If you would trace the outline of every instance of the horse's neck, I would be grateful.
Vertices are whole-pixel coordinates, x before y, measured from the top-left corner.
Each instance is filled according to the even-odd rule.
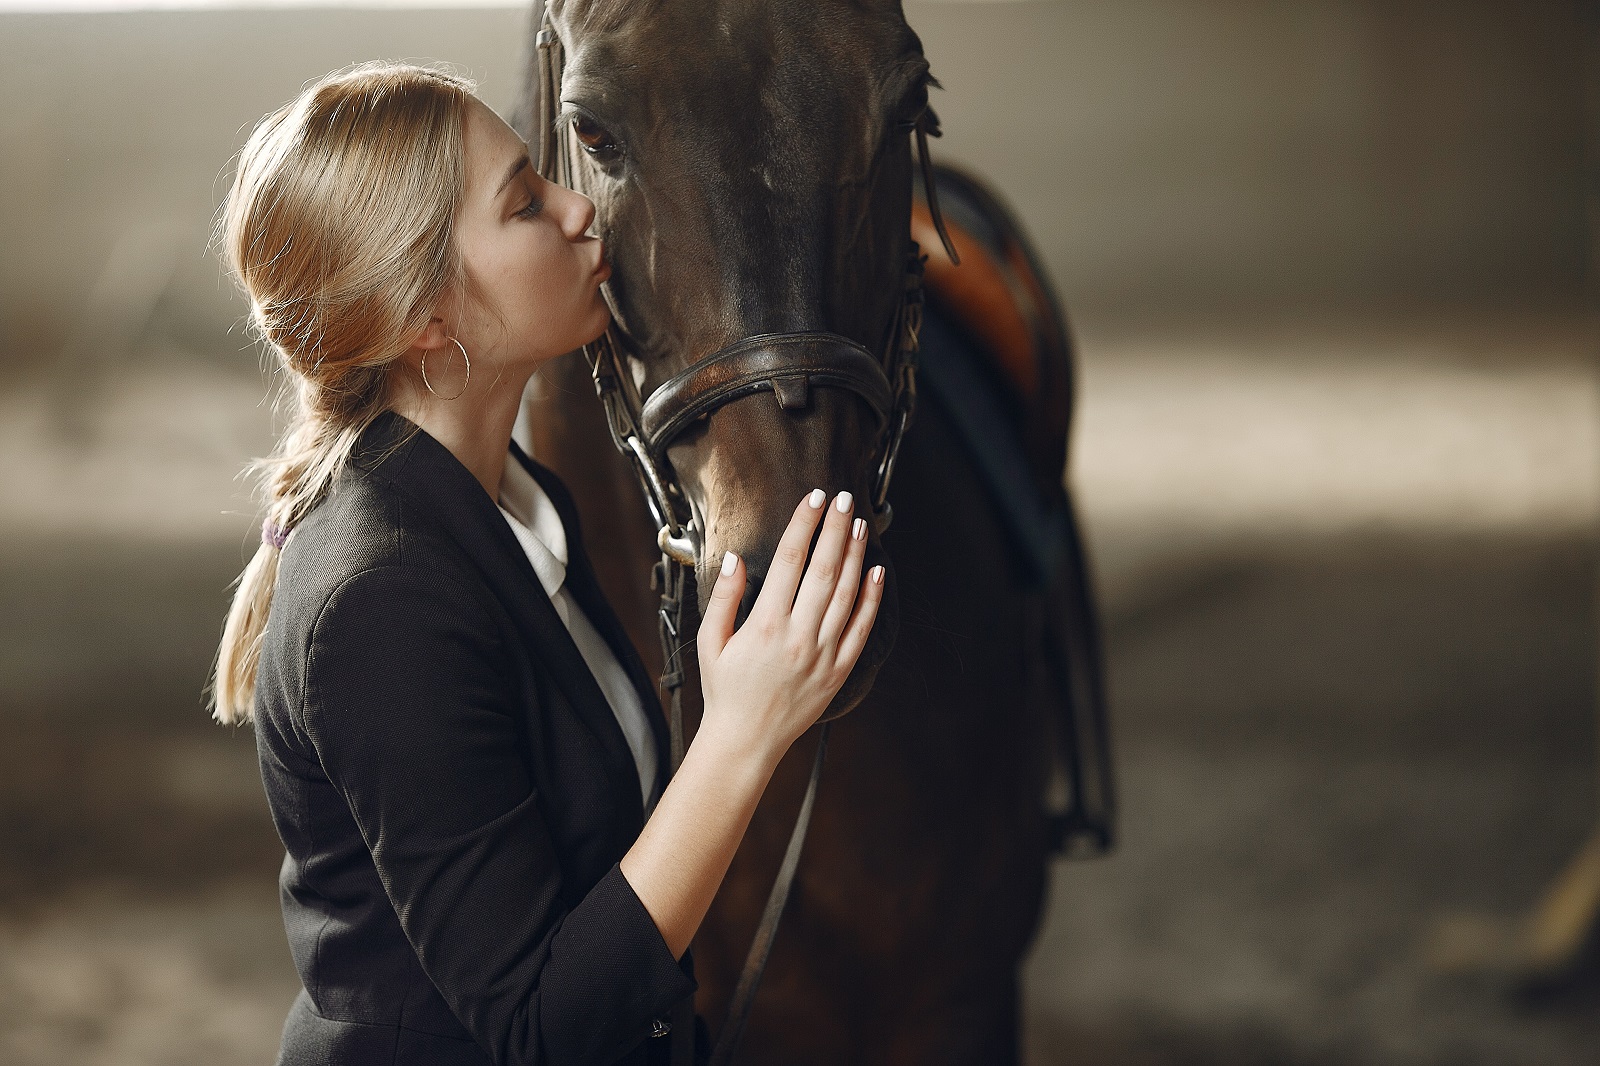
[[[650,568],[659,556],[654,541],[655,532],[641,492],[627,463],[615,450],[586,365],[580,353],[571,353],[546,364],[533,378],[524,401],[525,443],[534,457],[557,473],[569,488],[575,500],[583,528],[583,538],[603,590],[651,671],[659,672],[660,656],[654,624],[657,597],[649,588]]]

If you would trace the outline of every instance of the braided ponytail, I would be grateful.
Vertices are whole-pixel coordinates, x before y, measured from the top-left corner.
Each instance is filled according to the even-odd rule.
[[[317,81],[289,105],[261,121],[246,143],[220,219],[220,238],[232,272],[250,300],[251,329],[264,340],[291,387],[291,420],[272,455],[253,464],[267,502],[262,544],[240,576],[222,634],[212,685],[213,715],[226,725],[250,721],[259,657],[285,539],[326,495],[364,429],[388,406],[389,368],[406,351],[448,289],[465,280],[453,238],[453,221],[464,187],[463,130],[471,84],[447,71],[382,61],[360,65]]]

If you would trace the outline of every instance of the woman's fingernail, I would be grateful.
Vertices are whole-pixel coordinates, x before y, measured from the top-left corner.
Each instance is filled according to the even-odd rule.
[[[836,507],[840,513],[848,513],[853,502],[852,494],[848,491],[841,491],[836,498]]]
[[[852,535],[854,540],[863,540],[866,530],[866,524],[863,519],[857,518],[854,522],[852,528]]]
[[[813,490],[808,498],[808,503],[814,510],[822,507],[826,499],[826,494],[822,489],[818,488]]]
[[[736,554],[728,550],[724,555],[721,565],[721,576],[731,576],[737,567],[738,563],[738,558]]]
[[[885,570],[881,564],[872,568],[870,572],[870,577],[874,584],[880,584],[883,582]]]

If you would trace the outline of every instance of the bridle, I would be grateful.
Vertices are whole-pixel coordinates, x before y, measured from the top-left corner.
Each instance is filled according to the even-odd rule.
[[[676,772],[685,749],[681,702],[683,626],[687,575],[698,561],[699,533],[666,451],[685,430],[727,404],[769,390],[784,411],[806,408],[812,387],[843,388],[861,398],[873,414],[877,425],[875,476],[870,500],[872,528],[881,535],[893,518],[888,493],[903,438],[915,411],[917,358],[922,317],[924,259],[916,242],[909,242],[904,282],[881,355],[842,335],[821,331],[762,334],[744,337],[701,358],[666,380],[645,399],[624,364],[624,343],[615,323],[583,350],[614,446],[629,460],[655,522],[660,556],[651,581],[661,597],[658,622],[664,665],[660,683],[670,698],[671,768]],[[728,1066],[744,1026],[795,874],[814,803],[830,728],[823,723],[805,797],[711,1060],[714,1066]],[[537,38],[539,79],[539,172],[545,179],[571,185],[572,138],[563,138],[555,126],[564,52],[547,4]],[[931,214],[949,256],[960,262],[938,209],[924,121],[913,128]],[[693,1009],[691,1001],[674,1013],[671,1033],[673,1066],[693,1060]]]
[[[669,446],[687,429],[725,405],[759,392],[771,392],[782,410],[799,410],[808,406],[812,387],[843,387],[863,400],[876,418],[878,450],[871,504],[873,530],[881,535],[893,518],[887,496],[901,442],[914,412],[916,399],[915,371],[921,316],[922,259],[914,243],[908,255],[905,290],[897,307],[890,340],[881,359],[847,337],[819,330],[747,336],[706,356],[669,378],[642,401],[623,363],[622,344],[615,324],[583,350],[615,447],[630,460],[658,529],[656,541],[664,557],[682,566],[695,566],[699,545],[693,515],[686,515],[687,501],[666,453]]]

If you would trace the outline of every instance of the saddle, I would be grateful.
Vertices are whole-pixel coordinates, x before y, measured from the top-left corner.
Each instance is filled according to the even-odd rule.
[[[1065,801],[1051,817],[1052,848],[1070,855],[1097,856],[1112,847],[1115,806],[1098,620],[1074,507],[1064,479],[1073,401],[1073,352],[1069,329],[1036,257],[1019,226],[991,192],[975,178],[948,166],[931,167],[937,202],[959,265],[948,257],[920,180],[911,218],[912,237],[927,254],[918,380],[949,415],[982,475],[1001,518],[1031,570],[1042,606],[1039,636],[1064,777]]]
[[[1050,583],[1060,566],[1067,502],[1063,481],[1073,401],[1073,351],[1066,323],[1021,228],[979,180],[949,166],[934,166],[937,197],[960,266],[951,260],[940,240],[920,180],[911,218],[912,236],[927,254],[925,273],[927,307],[919,369],[923,380],[950,411],[986,478],[1011,531],[1027,555],[1042,586]]]

